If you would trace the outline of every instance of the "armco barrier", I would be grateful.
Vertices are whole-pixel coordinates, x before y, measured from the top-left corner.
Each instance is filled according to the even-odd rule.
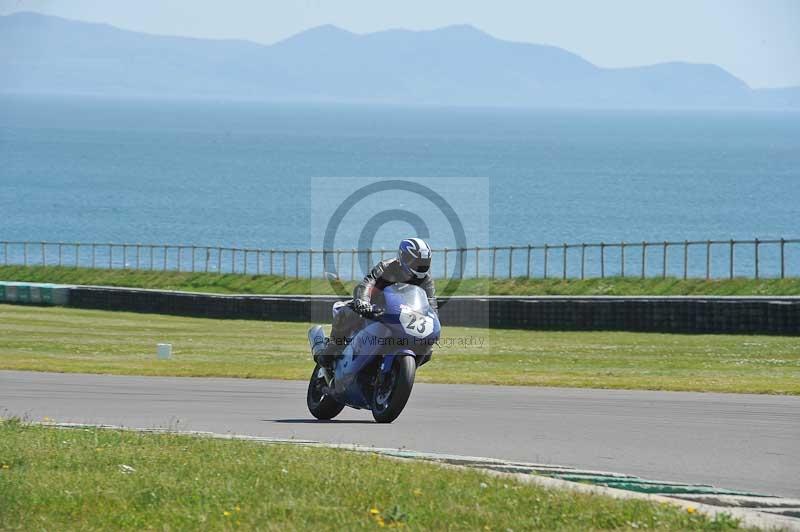
[[[800,297],[605,297],[544,296],[540,297],[464,297],[442,298],[440,317],[444,326],[486,326],[499,328],[558,330],[607,330],[700,333],[732,333],[800,335]],[[69,291],[69,306],[85,308],[157,313],[190,316],[221,318],[316,322],[329,323],[331,316],[331,304],[339,299],[329,296],[223,295],[96,287],[71,287]]]
[[[8,282],[0,281],[0,302],[13,303],[45,305],[67,305],[70,287],[63,285],[17,282]]]
[[[698,296],[676,297],[595,296],[469,297],[440,298],[443,304],[439,314],[443,325],[544,330],[611,330],[653,332],[766,334],[800,335],[800,297],[708,297]],[[0,283],[0,302],[31,304],[51,304],[90,309],[113,310],[214,318],[329,323],[331,318],[331,305],[340,298],[330,296],[230,295],[105,287],[42,285],[31,283]]]

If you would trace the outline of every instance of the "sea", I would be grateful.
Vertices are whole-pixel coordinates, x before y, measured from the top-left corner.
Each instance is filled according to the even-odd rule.
[[[573,243],[800,238],[800,114],[791,112],[550,110],[491,108],[457,108],[206,101],[113,100],[80,97],[4,96],[0,98],[0,241],[146,243],[244,247],[266,249],[353,248],[365,243],[391,250],[401,237],[423,233],[435,247],[532,245]],[[777,246],[762,247],[762,275],[778,275]],[[728,271],[727,248],[721,244],[713,249],[713,276],[724,276]],[[750,275],[754,266],[753,251],[742,246],[736,261],[736,275]],[[789,271],[800,276],[800,244],[786,248]],[[691,272],[703,273],[705,246],[692,247]],[[670,275],[679,275],[683,258],[679,246],[669,257]],[[640,252],[629,250],[628,271],[635,274]],[[461,240],[446,210],[452,207],[463,230]],[[661,271],[656,247],[649,258],[654,275]],[[615,254],[608,275],[618,274],[620,258]],[[577,275],[578,263],[570,256],[569,275]],[[553,255],[551,271],[560,271],[561,259]],[[372,185],[371,197],[351,195]],[[522,274],[527,266],[513,263],[513,274]],[[338,231],[333,239],[324,238],[332,225]],[[534,272],[543,267],[534,250]],[[589,258],[589,269],[598,269],[597,258]]]

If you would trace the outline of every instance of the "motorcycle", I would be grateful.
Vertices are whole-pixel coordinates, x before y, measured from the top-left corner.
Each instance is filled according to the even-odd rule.
[[[387,286],[382,292],[382,305],[379,300],[381,296],[376,294],[377,306],[384,311],[377,319],[364,319],[362,325],[353,333],[340,354],[335,357],[332,371],[317,364],[311,376],[307,393],[307,405],[310,412],[316,419],[329,420],[338,415],[345,406],[370,410],[376,422],[391,423],[400,415],[410,397],[417,369],[430,360],[432,348],[440,336],[440,323],[437,314],[430,305],[425,292],[420,287],[402,283]],[[324,348],[325,339],[322,326],[317,324],[309,329],[308,338],[313,354]]]

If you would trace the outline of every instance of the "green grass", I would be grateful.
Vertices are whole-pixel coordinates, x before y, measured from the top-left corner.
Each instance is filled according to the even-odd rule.
[[[411,529],[518,530],[545,529],[589,530],[594,529],[724,530],[736,528],[737,522],[725,515],[711,520],[700,514],[668,505],[546,489],[471,471],[456,471],[421,462],[399,462],[381,457],[338,450],[191,437],[169,434],[151,434],[95,429],[65,430],[27,425],[13,421],[0,422],[0,530],[209,530],[252,529],[275,530],[313,529],[332,530],[369,530],[383,527],[401,527]]]
[[[791,394],[800,394],[800,343],[797,338],[776,336],[696,335],[614,332],[556,332],[444,327],[441,347],[435,349],[433,361],[420,369],[417,378],[423,382],[493,384]],[[308,324],[238,320],[219,320],[64,308],[0,305],[0,369],[146,375],[215,376],[254,378],[307,379],[312,366],[306,340]],[[165,362],[154,359],[157,342],[168,342],[174,345],[174,359]]]
[[[302,294],[333,294],[332,288],[325,279],[298,279],[255,275],[95,269],[84,268],[0,266],[0,280],[132,287],[222,293]],[[628,277],[583,280],[537,279],[464,279],[458,287],[457,295],[713,295],[800,295],[800,278],[755,280],[742,278],[707,281],[698,279],[654,278],[643,279]],[[353,282],[345,283],[348,290],[352,290]],[[440,289],[444,288],[445,282],[439,282]]]

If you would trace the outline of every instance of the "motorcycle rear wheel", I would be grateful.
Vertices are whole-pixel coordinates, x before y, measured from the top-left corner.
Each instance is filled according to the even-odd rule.
[[[325,379],[319,375],[320,366],[316,364],[310,379],[307,394],[307,405],[310,412],[314,417],[320,420],[329,420],[335,417],[341,412],[345,405],[337,401],[332,397],[323,393],[322,388],[325,384]]]
[[[390,423],[396,419],[403,410],[410,396],[415,378],[416,362],[413,356],[400,356],[394,360],[391,372],[385,377],[383,382],[375,386],[372,403],[372,414],[377,423]]]

